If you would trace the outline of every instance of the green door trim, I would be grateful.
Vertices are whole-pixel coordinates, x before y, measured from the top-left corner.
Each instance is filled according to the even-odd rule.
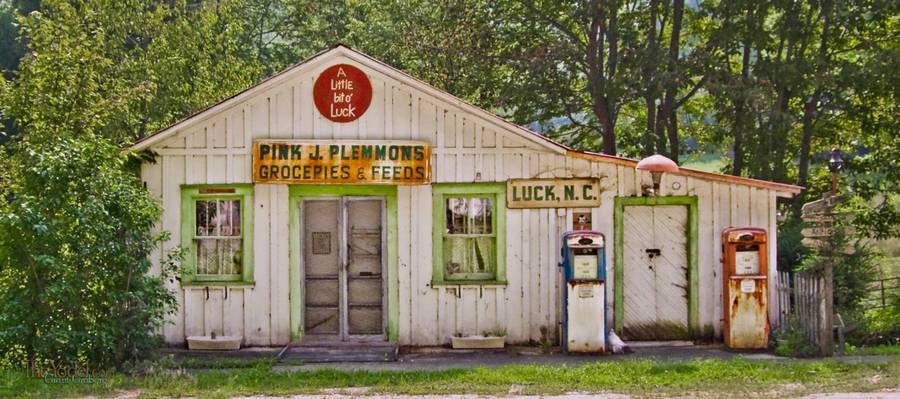
[[[290,310],[291,340],[296,342],[302,338],[301,320],[303,295],[300,269],[302,256],[300,241],[300,205],[303,199],[312,197],[347,196],[377,196],[385,198],[387,233],[387,260],[388,338],[389,342],[397,342],[399,330],[399,300],[398,251],[397,190],[396,186],[378,185],[351,185],[347,186],[325,185],[290,185],[289,190],[289,262]]]
[[[623,329],[624,303],[624,271],[623,238],[624,233],[623,216],[625,206],[683,205],[688,207],[688,280],[689,291],[688,300],[688,314],[689,332],[692,337],[698,337],[700,333],[699,318],[699,285],[698,238],[699,234],[698,219],[698,198],[694,196],[667,196],[663,197],[614,197],[614,204],[614,302],[614,330],[621,334]]]

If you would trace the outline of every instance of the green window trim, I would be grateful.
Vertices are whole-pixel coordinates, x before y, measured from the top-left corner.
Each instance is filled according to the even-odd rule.
[[[210,185],[181,185],[181,245],[185,251],[184,265],[181,280],[182,286],[209,285],[254,285],[253,275],[253,184],[212,184]],[[241,274],[235,275],[219,275],[197,274],[197,244],[195,239],[196,223],[196,204],[197,200],[240,200],[241,214]],[[234,193],[222,193],[221,189],[233,189]],[[215,189],[219,192],[205,193],[201,190]]]
[[[432,235],[433,267],[432,286],[449,285],[506,285],[506,206],[505,183],[443,183],[441,184],[432,184],[432,197],[433,227]],[[446,210],[446,197],[474,197],[476,196],[491,196],[494,200],[495,208],[492,228],[495,232],[495,253],[496,265],[494,278],[487,280],[456,280],[447,278],[445,274],[443,241]]]

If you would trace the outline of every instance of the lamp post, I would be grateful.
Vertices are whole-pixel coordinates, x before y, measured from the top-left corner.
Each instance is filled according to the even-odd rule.
[[[828,167],[831,173],[832,177],[832,181],[831,192],[833,196],[837,195],[838,187],[838,173],[842,170],[844,161],[841,157],[839,149],[836,147],[832,149],[831,154],[829,161]]]
[[[653,188],[650,190],[653,195],[658,195],[659,193],[662,174],[666,172],[674,173],[679,171],[679,169],[676,163],[670,159],[662,155],[656,154],[643,159],[636,165],[636,170],[645,170],[651,173],[653,184]]]

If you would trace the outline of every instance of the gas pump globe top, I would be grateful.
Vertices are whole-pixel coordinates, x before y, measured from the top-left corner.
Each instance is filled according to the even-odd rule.
[[[563,349],[568,352],[604,353],[607,335],[606,318],[605,282],[606,278],[605,255],[605,240],[603,235],[595,231],[579,230],[565,233],[562,239],[562,261],[559,265],[564,268],[565,286],[562,299],[564,306],[562,326]]]

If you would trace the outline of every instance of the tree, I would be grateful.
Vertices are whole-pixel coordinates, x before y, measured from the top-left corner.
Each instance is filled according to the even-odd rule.
[[[45,368],[51,360],[56,365],[107,367],[138,357],[158,344],[156,333],[163,323],[165,313],[175,306],[175,296],[165,289],[158,274],[151,276],[150,255],[166,236],[151,232],[160,215],[160,208],[125,165],[126,160],[117,147],[104,139],[76,140],[61,134],[59,138],[45,141],[19,141],[14,155],[0,163],[0,243],[0,351],[5,361],[15,364],[31,362]]]
[[[531,119],[546,123],[557,117],[566,117],[569,123],[561,127],[558,132],[566,141],[591,143],[594,139],[590,135],[601,136],[600,147],[604,153],[615,155],[617,151],[616,125],[621,107],[635,96],[633,76],[628,70],[635,68],[634,50],[620,45],[635,43],[637,20],[641,14],[624,8],[616,0],[598,0],[580,3],[526,0],[520,2],[512,1],[505,4],[501,28],[511,44],[506,52],[515,75],[514,90],[507,90],[507,97],[514,99],[512,113],[517,120]]]
[[[259,69],[240,39],[245,26],[241,18],[234,13],[243,3],[227,0],[193,6],[180,2],[89,0],[72,1],[50,0],[42,3],[41,10],[20,18],[22,34],[28,38],[28,50],[12,80],[0,88],[0,104],[5,115],[12,117],[20,128],[35,136],[64,132],[68,135],[86,137],[96,133],[118,144],[130,142],[247,86],[257,78]]]
[[[512,106],[504,95],[504,88],[511,77],[502,50],[504,46],[497,25],[500,21],[499,11],[493,2],[481,0],[456,0],[437,2],[419,0],[408,2],[375,2],[364,7],[356,12],[365,20],[351,22],[354,32],[350,44],[412,75],[484,108],[502,112]]]

